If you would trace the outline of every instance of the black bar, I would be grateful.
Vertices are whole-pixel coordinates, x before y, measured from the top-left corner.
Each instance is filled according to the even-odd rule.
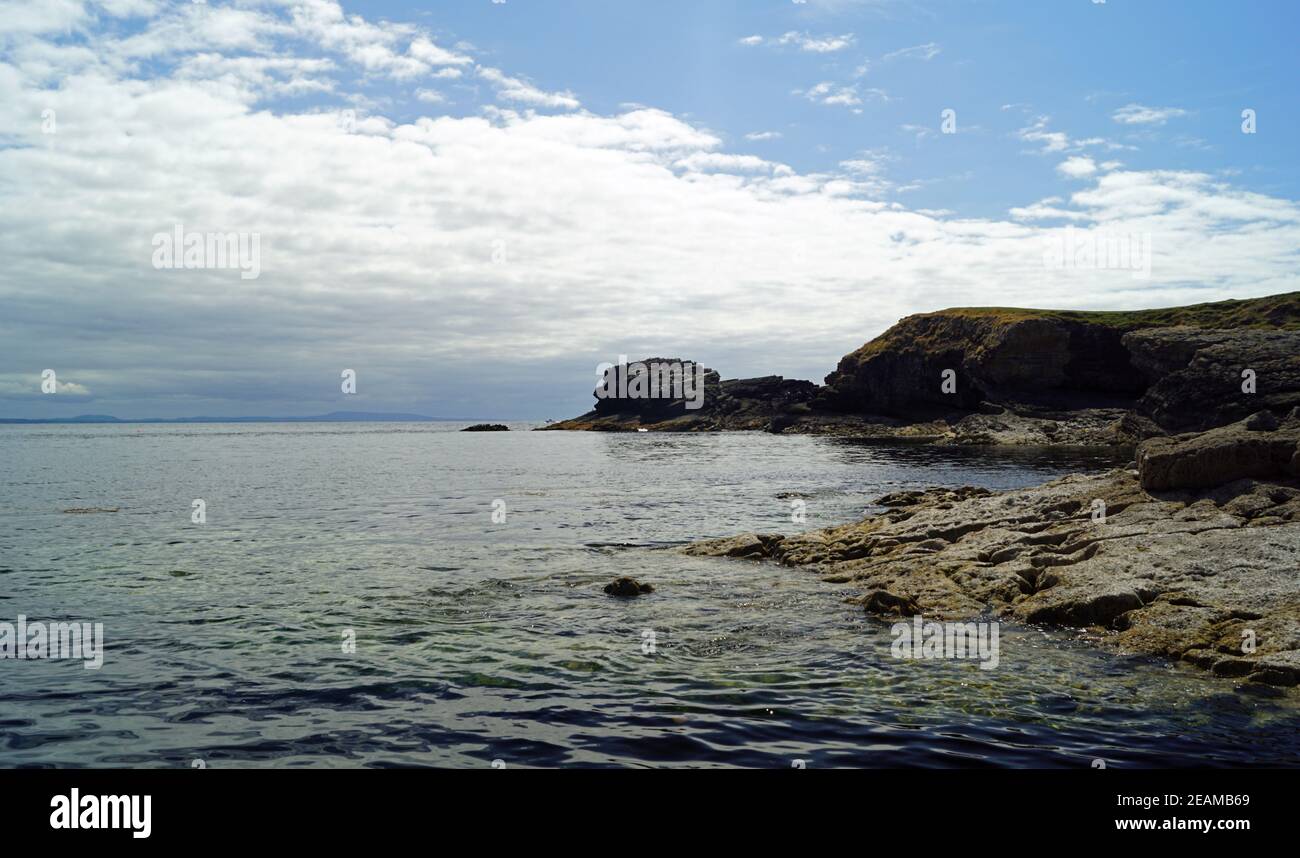
[[[959,771],[935,770],[687,772],[679,771],[234,770],[8,770],[0,772],[6,844],[29,839],[51,845],[232,845],[259,842],[334,845],[375,840],[436,838],[445,847],[462,837],[496,846],[518,838],[532,848],[605,834],[625,839],[645,826],[688,846],[697,830],[725,828],[737,842],[784,834],[820,838],[838,829],[877,846],[883,842],[956,842],[972,837],[1015,843],[1090,843],[1099,838],[1177,844],[1190,841],[1229,843],[1256,832],[1279,836],[1293,829],[1295,773],[1287,771]],[[71,797],[74,788],[80,796],[150,795],[149,837],[136,839],[128,826],[112,830],[53,829],[51,807],[57,796]],[[1154,819],[1155,830],[1130,830],[1119,825],[1144,825]],[[1190,820],[1209,820],[1209,830],[1192,829]]]

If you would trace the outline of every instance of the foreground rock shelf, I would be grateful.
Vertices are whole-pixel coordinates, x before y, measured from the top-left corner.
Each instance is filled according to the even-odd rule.
[[[1183,660],[1221,675],[1288,687],[1300,680],[1300,411],[1280,421],[1267,412],[1207,433],[1149,440],[1138,451],[1138,469],[1066,477],[1037,487],[996,494],[972,488],[893,494],[877,501],[884,511],[860,522],[794,536],[752,534],[694,544],[681,550],[691,555],[774,561],[808,569],[829,583],[854,585],[863,592],[853,600],[875,615],[958,620],[993,614],[1024,622],[1087,629],[1103,642],[1126,651]]]

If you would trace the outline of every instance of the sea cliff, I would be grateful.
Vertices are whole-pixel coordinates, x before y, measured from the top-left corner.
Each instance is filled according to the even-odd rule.
[[[845,357],[822,385],[775,376],[726,381],[713,369],[704,370],[705,391],[701,408],[691,409],[683,399],[600,398],[591,412],[546,428],[604,431],[693,431],[760,430],[779,433],[835,434],[940,444],[1081,445],[1133,445],[1148,437],[1220,426],[1265,408],[1281,416],[1300,404],[1300,292],[1264,298],[1134,312],[1089,312],[994,308],[954,309],[910,316]]]

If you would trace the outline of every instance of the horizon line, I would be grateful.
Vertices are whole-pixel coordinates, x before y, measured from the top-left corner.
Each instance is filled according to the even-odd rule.
[[[277,423],[306,422],[435,422],[447,423],[510,422],[546,422],[539,418],[521,419],[456,417],[452,418],[430,416],[397,412],[331,412],[326,414],[291,416],[273,416],[243,415],[226,417],[202,415],[176,418],[146,417],[123,418],[105,414],[85,414],[68,417],[48,417],[22,418],[0,417],[0,425],[78,424],[101,425],[124,424],[228,423],[247,422]]]

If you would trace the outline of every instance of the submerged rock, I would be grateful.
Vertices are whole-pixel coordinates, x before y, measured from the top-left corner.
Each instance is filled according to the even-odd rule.
[[[893,614],[900,616],[915,616],[921,613],[920,607],[911,596],[900,596],[883,589],[872,591],[862,598],[861,603],[867,612],[880,615]]]
[[[621,598],[631,598],[650,593],[654,591],[653,585],[643,584],[630,577],[621,577],[604,587],[604,593]]]

